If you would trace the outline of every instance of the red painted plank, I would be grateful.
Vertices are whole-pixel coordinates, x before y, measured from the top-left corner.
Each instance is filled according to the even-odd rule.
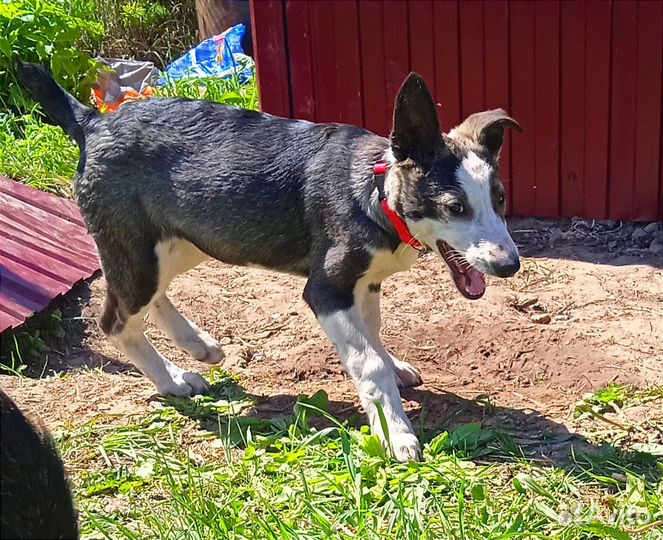
[[[555,1],[544,0],[534,4],[535,16],[535,60],[536,146],[536,175],[535,210],[537,216],[559,216],[559,210],[559,62],[559,4]]]
[[[471,114],[485,109],[484,51],[483,32],[483,3],[476,0],[466,0],[459,3],[461,69],[462,113],[463,119]]]
[[[293,108],[292,115],[297,118],[314,121],[316,117],[315,104],[315,96],[313,84],[313,60],[311,56],[311,31],[309,21],[309,2],[286,2],[287,35],[290,69],[291,91]]]
[[[609,214],[612,219],[630,219],[633,215],[634,170],[635,150],[634,140],[635,132],[637,59],[637,4],[629,2],[617,2],[611,5],[613,9],[612,26],[612,53],[610,155]]]
[[[611,11],[610,3],[605,2],[587,2],[586,7],[586,34],[585,38],[586,56],[586,85],[584,106],[585,112],[584,176],[585,192],[583,217],[602,219],[607,218],[609,133],[610,103],[610,57]]]
[[[250,0],[255,62],[258,75],[261,108],[265,111],[280,116],[291,116],[287,50],[284,28],[283,1],[279,0]]]
[[[359,2],[359,19],[363,93],[362,97],[364,118],[364,126],[370,130],[382,136],[388,136],[391,130],[392,112],[387,100],[386,87],[385,61],[383,35],[383,11],[381,2],[373,1],[369,2]]]
[[[633,209],[630,218],[637,220],[656,220],[661,219],[663,211],[658,201],[659,189],[658,182],[653,181],[657,176],[656,171],[660,166],[663,155],[661,149],[661,74],[663,70],[662,51],[663,35],[663,2],[638,2],[638,8],[637,51],[636,112],[635,161]]]
[[[485,109],[502,108],[510,112],[509,87],[509,16],[507,1],[497,0],[484,3],[484,19],[485,87],[486,91],[485,104]],[[500,176],[507,193],[507,205],[510,212],[511,206],[511,187],[510,140],[512,135],[509,131],[505,138],[500,160]]]
[[[336,113],[336,118],[339,122],[355,125],[362,125],[363,120],[362,111],[361,78],[360,49],[358,31],[358,10],[356,1],[346,1],[342,2],[334,1],[333,6],[333,20],[334,26],[336,94],[338,98],[338,107]]]
[[[385,56],[385,72],[388,108],[392,110],[397,92],[409,72],[408,34],[407,17],[407,2],[403,1],[388,0],[383,3],[384,31],[383,35]]]
[[[14,313],[10,313],[5,311],[4,300],[2,297],[2,293],[0,293],[0,328],[11,328],[19,325],[24,321],[24,317],[19,314]]]
[[[13,284],[9,283],[0,290],[0,312],[6,316],[0,319],[0,328],[3,332],[6,328],[18,326],[24,322],[26,318],[42,307],[42,303],[33,301],[33,299],[24,297],[20,292],[14,289]],[[3,270],[0,266],[0,276]],[[10,326],[5,326],[8,322]]]
[[[440,102],[441,106],[438,112],[444,131],[449,131],[461,122],[460,64],[458,24],[458,2],[454,1],[441,2],[435,1],[433,5],[434,47],[435,79],[436,100]]]
[[[585,176],[584,166],[585,144],[585,74],[586,70],[585,57],[585,4],[578,2],[561,2],[561,167],[560,171],[561,191],[561,213],[565,216],[580,216],[584,214]]]
[[[409,40],[409,61],[410,69],[423,77],[435,100],[437,101],[435,82],[435,71],[433,49],[434,45],[433,26],[433,2],[429,0],[411,0],[407,5],[408,10]]]
[[[510,33],[511,47],[510,54],[511,76],[511,114],[528,130],[526,134],[512,138],[512,213],[519,215],[535,215],[536,167],[535,163],[536,133],[534,67],[534,5],[528,1],[515,1],[510,3]]]
[[[294,114],[319,121],[342,121],[364,125],[381,134],[388,135],[395,93],[410,68],[423,74],[440,106],[442,128],[448,130],[461,121],[461,114],[499,106],[507,109],[526,129],[526,134],[506,141],[500,170],[511,197],[511,213],[534,215],[579,215],[598,218],[652,219],[661,216],[662,176],[661,133],[662,3],[592,2],[576,3],[513,1],[438,2],[433,0],[352,2],[289,2],[285,8],[289,21],[285,26],[275,2],[253,2],[254,14],[274,34],[290,32],[283,46],[261,51],[287,78],[288,69],[278,56],[290,54]],[[287,79],[285,94],[290,106]],[[279,38],[267,39],[271,45]]]
[[[333,0],[321,0],[309,4],[313,68],[314,88],[316,99],[316,122],[330,122],[339,121],[340,100],[337,94],[337,87],[335,45],[334,4]]]

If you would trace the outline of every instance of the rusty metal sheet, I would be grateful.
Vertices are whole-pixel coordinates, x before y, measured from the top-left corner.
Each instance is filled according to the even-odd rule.
[[[73,201],[42,192],[0,176],[0,332],[21,325],[28,317],[46,307],[54,298],[69,291],[77,281],[89,278],[101,268],[94,242],[87,232],[78,208]]]

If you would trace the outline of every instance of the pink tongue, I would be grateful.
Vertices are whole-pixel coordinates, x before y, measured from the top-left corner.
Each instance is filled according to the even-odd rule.
[[[485,291],[485,279],[483,274],[471,267],[466,269],[465,273],[460,275],[460,281],[465,291],[472,296],[482,295]]]

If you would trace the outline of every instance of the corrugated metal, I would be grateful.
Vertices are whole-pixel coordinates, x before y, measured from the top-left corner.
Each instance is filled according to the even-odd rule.
[[[83,220],[75,203],[31,188],[0,176],[0,332],[19,325],[29,316],[47,306],[55,297],[68,291],[76,282],[89,277],[100,269],[96,248],[92,239],[87,233]]]
[[[585,2],[501,0],[482,1],[388,0],[381,1],[341,0],[252,0],[254,45],[263,110],[271,113],[322,122],[336,121],[361,125],[383,136],[389,133],[394,96],[410,69],[422,73],[439,104],[439,117],[446,131],[472,112],[495,107],[505,107],[526,129],[525,135],[508,138],[501,160],[501,174],[507,188],[511,214],[542,216],[579,216],[601,219],[657,220],[662,218],[663,151],[662,144],[663,2]]]

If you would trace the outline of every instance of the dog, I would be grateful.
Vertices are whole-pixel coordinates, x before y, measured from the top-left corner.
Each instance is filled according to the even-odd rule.
[[[394,273],[407,270],[426,249],[436,253],[445,261],[459,292],[470,300],[480,298],[485,290],[484,274],[508,278],[519,270],[519,254],[505,223],[505,192],[497,172],[505,128],[523,128],[501,108],[472,115],[447,134],[441,132],[434,102],[422,78],[413,72],[404,81],[395,101],[392,133],[388,139],[358,127],[287,119],[199,100],[153,99],[125,104],[114,114],[102,115],[69,96],[43,67],[21,64],[18,78],[54,122],[62,127],[80,146],[80,161],[73,188],[88,229],[96,241],[108,290],[100,323],[102,330],[164,396],[205,393],[209,384],[199,375],[182,370],[161,355],[143,334],[143,319],[148,316],[182,349],[198,360],[215,364],[224,356],[217,341],[182,315],[165,295],[171,279],[211,257],[232,265],[251,265],[308,277],[303,297],[336,349],[356,387],[373,432],[389,443],[399,461],[420,458],[420,445],[402,405],[398,387],[417,386],[423,381],[415,367],[392,356],[380,342],[380,283]]]
[[[0,435],[0,507],[0,539],[78,539],[78,524],[72,496],[62,463],[52,440],[46,431],[40,432],[27,420],[22,412],[4,392],[0,389],[0,416],[2,428]]]

